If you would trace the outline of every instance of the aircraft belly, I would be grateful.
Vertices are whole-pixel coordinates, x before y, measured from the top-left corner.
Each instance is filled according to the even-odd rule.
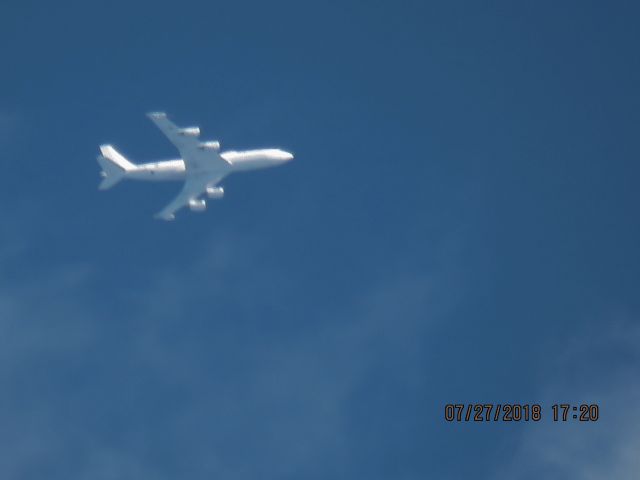
[[[177,180],[184,180],[185,176],[185,172],[173,170],[174,171],[162,170],[142,170],[140,171],[129,172],[128,176],[133,179],[147,181],[154,181]]]
[[[184,180],[185,176],[185,170],[181,171],[159,171],[155,173],[156,179],[161,180]]]

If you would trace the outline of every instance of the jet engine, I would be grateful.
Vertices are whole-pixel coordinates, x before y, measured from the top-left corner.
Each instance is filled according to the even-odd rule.
[[[197,199],[193,198],[189,200],[188,204],[190,209],[195,212],[201,212],[205,210],[206,208],[206,203],[204,199]]]
[[[206,193],[209,198],[215,199],[219,199],[223,197],[224,193],[224,191],[222,187],[214,187],[210,186],[206,188]]]
[[[199,144],[199,149],[204,150],[208,150],[212,151],[217,152],[220,150],[220,143],[217,141],[207,141]]]
[[[192,137],[196,137],[200,134],[200,130],[199,127],[185,127],[187,128],[182,128],[178,130],[178,133],[183,136]]]

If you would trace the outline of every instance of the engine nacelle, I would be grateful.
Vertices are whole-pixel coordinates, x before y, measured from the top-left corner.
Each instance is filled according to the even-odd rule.
[[[200,132],[200,131],[199,127],[188,127],[186,128],[182,128],[178,130],[178,133],[183,136],[194,137],[195,137],[199,136]]]
[[[188,204],[190,209],[195,212],[201,212],[205,210],[206,208],[206,203],[204,199],[193,199],[193,198],[189,200]]]
[[[223,197],[224,193],[224,191],[222,187],[212,187],[210,186],[206,188],[206,193],[209,198],[215,199],[219,199]]]
[[[216,141],[207,141],[199,144],[199,149],[217,152],[220,150],[220,142]]]

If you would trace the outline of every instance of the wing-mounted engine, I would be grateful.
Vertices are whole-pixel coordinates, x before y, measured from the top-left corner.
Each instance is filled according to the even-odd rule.
[[[206,208],[206,203],[204,199],[197,199],[193,198],[189,200],[188,205],[191,210],[195,212],[201,212],[205,210]]]
[[[184,136],[191,137],[195,137],[199,136],[200,132],[200,131],[199,127],[185,127],[187,128],[182,128],[178,129],[178,134]]]
[[[217,152],[220,150],[220,142],[216,141],[206,141],[199,144],[198,148],[201,150]]]
[[[216,187],[208,186],[206,189],[206,193],[209,198],[214,199],[219,199],[223,197],[224,195],[224,189],[221,187]]]

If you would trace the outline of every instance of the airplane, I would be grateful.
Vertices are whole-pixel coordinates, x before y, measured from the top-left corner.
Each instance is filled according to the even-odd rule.
[[[99,186],[99,190],[107,190],[123,179],[153,181],[184,180],[183,188],[174,200],[156,214],[155,218],[166,220],[174,220],[176,211],[186,206],[197,213],[206,210],[206,201],[200,197],[204,195],[212,199],[221,199],[225,192],[218,184],[223,178],[232,173],[281,165],[290,161],[294,158],[292,154],[283,150],[274,148],[253,150],[220,152],[220,143],[216,141],[199,141],[200,129],[196,127],[180,128],[170,121],[164,112],[155,112],[146,114],[175,146],[181,155],[180,159],[161,161],[142,164],[135,164],[129,161],[111,145],[103,145],[99,147],[101,154],[96,157],[102,170],[101,175],[103,179]]]

